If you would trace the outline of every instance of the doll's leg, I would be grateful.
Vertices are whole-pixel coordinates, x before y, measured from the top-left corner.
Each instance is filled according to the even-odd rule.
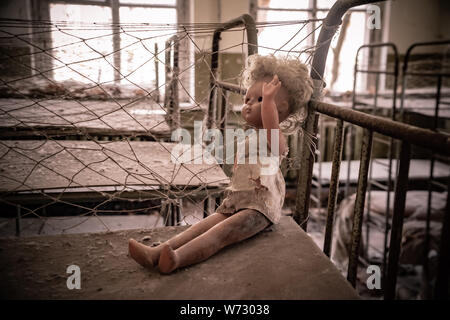
[[[166,244],[163,244],[159,261],[159,268],[161,273],[169,273],[178,268],[197,263],[205,260],[224,247],[251,237],[264,229],[272,223],[262,214],[256,210],[248,209],[244,209],[217,224],[204,233],[175,250]]]
[[[180,247],[184,244],[205,232],[213,226],[227,218],[229,216],[219,213],[214,213],[197,223],[191,226],[180,234],[178,234],[164,243],[155,247],[150,247],[142,244],[133,239],[129,239],[129,254],[138,263],[145,267],[152,267],[157,264],[163,244],[168,244],[171,248],[176,249]]]

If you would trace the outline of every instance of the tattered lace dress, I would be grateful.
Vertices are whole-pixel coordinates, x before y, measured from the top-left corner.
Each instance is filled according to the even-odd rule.
[[[261,157],[258,156],[255,164],[249,163],[249,140],[258,137],[256,133],[247,136],[243,142],[245,145],[245,163],[237,163],[236,157],[234,163],[233,172],[230,184],[225,191],[225,198],[222,203],[216,210],[217,212],[229,215],[233,214],[240,210],[245,208],[257,210],[265,216],[274,224],[278,222],[281,216],[281,210],[284,202],[285,194],[285,183],[283,175],[280,168],[281,161],[286,157],[288,150],[282,155],[277,158]]]

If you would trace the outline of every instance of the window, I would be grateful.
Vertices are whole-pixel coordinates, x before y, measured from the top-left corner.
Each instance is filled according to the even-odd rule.
[[[51,36],[54,57],[53,62],[53,76],[55,80],[60,81],[72,80],[84,83],[97,83],[102,84],[111,83],[136,86],[148,89],[154,88],[156,76],[154,53],[156,43],[158,47],[158,59],[164,61],[164,52],[165,41],[176,31],[172,28],[177,24],[177,0],[107,0],[81,1],[50,1],[50,18],[55,27],[52,29]],[[159,79],[164,79],[164,68],[161,63],[158,69]],[[156,28],[154,24],[165,24],[165,28]]]
[[[256,19],[258,22],[271,21],[280,21],[280,26],[273,26],[261,28],[258,33],[259,37],[258,40],[261,47],[259,51],[262,54],[274,53],[279,55],[306,50],[313,47],[316,43],[320,31],[321,21],[313,21],[306,24],[298,23],[289,25],[287,24],[281,25],[281,21],[295,21],[313,19],[321,19],[325,18],[330,8],[335,2],[335,0],[312,0],[300,1],[278,0],[253,0],[256,5]],[[339,59],[339,70],[338,75],[331,89],[334,91],[342,92],[353,89],[353,68],[355,61],[355,56],[358,48],[366,42],[367,28],[365,27],[366,19],[366,11],[364,6],[360,6],[349,11],[351,15],[347,33],[340,52]],[[329,88],[332,77],[334,48],[338,40],[338,35],[332,39],[328,56],[324,77]],[[304,62],[311,58],[309,53],[300,54],[300,59]],[[357,86],[363,86],[362,81]]]
[[[112,23],[111,12],[111,8],[98,6],[87,5],[59,4],[50,4],[50,17],[56,28],[54,30],[51,35],[52,45],[55,49],[52,55],[57,59],[53,59],[54,67],[53,73],[54,79],[58,81],[73,80],[86,83],[95,82],[105,82],[114,80],[114,70],[111,64],[113,61],[113,37],[110,28]],[[95,28],[88,26],[95,23],[99,26]]]

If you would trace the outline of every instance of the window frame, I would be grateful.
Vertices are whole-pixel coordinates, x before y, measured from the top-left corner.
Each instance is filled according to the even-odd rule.
[[[119,12],[121,7],[138,8],[160,8],[175,9],[177,16],[177,23],[181,24],[189,21],[189,0],[176,0],[174,5],[139,3],[121,3],[120,0],[57,0],[31,0],[31,12],[33,12],[33,20],[51,21],[50,12],[50,4],[57,4],[86,5],[104,7],[110,7],[112,16],[111,17],[113,26],[120,25],[120,16]],[[113,62],[116,70],[114,73],[114,83],[119,84],[120,82],[121,58],[120,46],[121,42],[119,33],[114,33],[113,38]],[[41,48],[52,48],[52,40],[50,35],[46,34],[44,38],[36,39],[36,40]],[[50,57],[47,57],[40,62],[35,64],[38,69],[43,71],[44,67],[52,64]],[[53,72],[50,70],[45,70],[46,74],[49,74],[53,80]]]

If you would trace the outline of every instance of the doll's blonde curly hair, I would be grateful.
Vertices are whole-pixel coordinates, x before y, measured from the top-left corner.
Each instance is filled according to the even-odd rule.
[[[306,65],[302,63],[297,59],[287,58],[278,58],[273,55],[263,56],[255,54],[248,57],[247,62],[248,67],[244,69],[242,76],[242,85],[247,89],[256,82],[268,77],[272,77],[276,74],[282,83],[282,85],[287,90],[289,98],[288,102],[289,106],[289,117],[280,124],[280,128],[284,134],[291,134],[297,131],[303,124],[307,116],[307,104],[311,97],[313,90],[313,82],[309,75],[308,69]]]

